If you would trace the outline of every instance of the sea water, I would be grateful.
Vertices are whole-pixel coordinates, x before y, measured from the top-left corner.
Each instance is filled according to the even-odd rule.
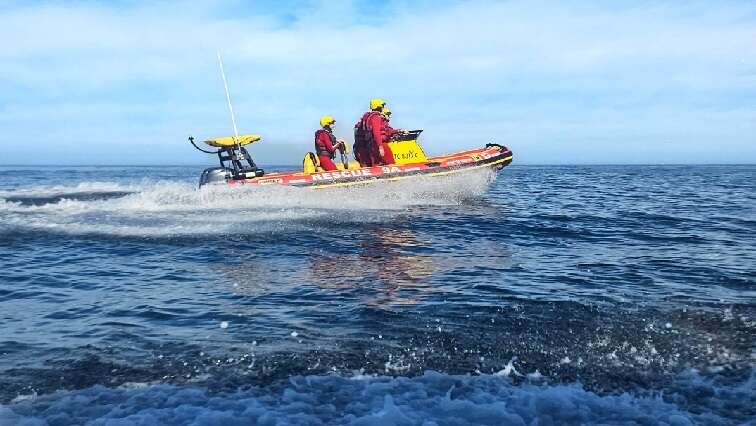
[[[324,191],[277,187],[196,187],[200,167],[0,167],[0,425],[253,424],[647,424],[754,424],[756,401],[756,166],[598,166],[542,167],[514,165],[503,169],[494,182],[490,173]]]

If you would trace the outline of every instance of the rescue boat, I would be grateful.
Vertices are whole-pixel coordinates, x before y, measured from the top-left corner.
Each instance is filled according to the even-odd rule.
[[[205,169],[200,178],[199,187],[212,184],[251,185],[285,185],[298,187],[327,188],[370,184],[379,182],[404,180],[422,177],[433,177],[464,173],[482,169],[489,169],[497,172],[512,162],[512,153],[507,147],[491,142],[480,148],[466,150],[438,156],[427,157],[417,141],[422,130],[413,130],[396,136],[389,144],[394,156],[395,164],[367,167],[360,167],[359,163],[349,160],[349,152],[341,150],[341,162],[337,163],[338,171],[325,171],[319,167],[316,156],[312,153],[307,153],[304,158],[302,169],[298,170],[267,173],[256,165],[245,146],[263,140],[259,135],[244,135],[206,139],[204,143],[218,150],[212,151],[200,148],[191,136],[189,140],[194,147],[203,152],[217,155],[221,166]]]

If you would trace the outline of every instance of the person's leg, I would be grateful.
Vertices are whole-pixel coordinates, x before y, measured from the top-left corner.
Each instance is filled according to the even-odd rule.
[[[384,152],[382,144],[381,145],[377,144],[373,144],[371,147],[371,157],[373,166],[382,165],[384,164],[383,152]]]
[[[372,159],[372,155],[370,151],[368,146],[363,145],[359,147],[359,155],[357,156],[361,167],[371,167],[373,164]]]
[[[383,152],[382,159],[384,164],[394,164],[395,162],[393,155],[393,153],[389,145],[387,144],[382,144]]]
[[[361,155],[360,157],[361,151],[357,148],[360,148],[356,145],[353,145],[352,150],[355,159],[362,167]]]
[[[337,167],[328,156],[318,156],[321,168],[326,171],[332,171],[337,170]]]

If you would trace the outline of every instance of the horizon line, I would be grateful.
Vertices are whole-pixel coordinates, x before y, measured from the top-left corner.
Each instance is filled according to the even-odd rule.
[[[756,162],[751,163],[525,163],[511,164],[506,167],[515,166],[755,166]],[[203,167],[208,168],[212,166],[205,164],[162,164],[147,163],[143,164],[0,164],[0,167]],[[260,168],[271,167],[299,167],[299,164],[267,164]]]

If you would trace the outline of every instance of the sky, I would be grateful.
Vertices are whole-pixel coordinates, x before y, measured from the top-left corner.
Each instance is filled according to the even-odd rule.
[[[374,97],[384,98],[392,110],[393,127],[425,130],[420,141],[429,155],[480,146],[492,141],[512,148],[516,164],[621,164],[756,163],[756,1],[614,1],[610,2],[518,1],[180,1],[0,1],[0,160],[0,164],[116,165],[137,164],[212,164],[215,158],[195,151],[185,140],[191,135],[198,139],[233,134],[216,54],[221,52],[240,133],[261,133],[264,138],[249,149],[259,164],[299,164],[305,152],[311,149],[320,116],[331,115],[337,119],[337,136],[352,140],[352,127]]]

